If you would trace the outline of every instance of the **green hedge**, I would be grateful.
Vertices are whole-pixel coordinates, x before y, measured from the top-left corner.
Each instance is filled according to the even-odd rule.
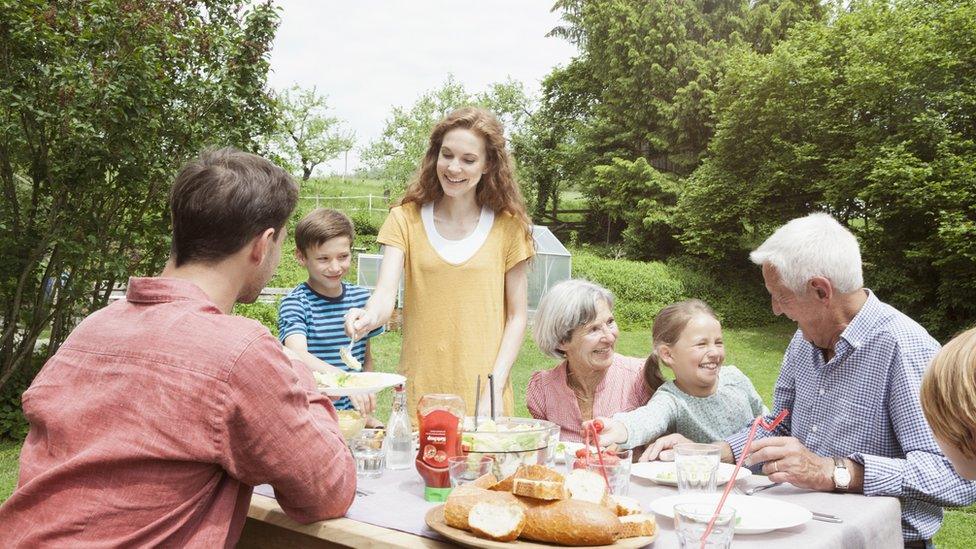
[[[655,315],[666,305],[688,298],[701,298],[715,309],[724,325],[731,327],[759,326],[771,323],[774,319],[768,305],[768,299],[763,288],[759,271],[732,276],[722,279],[706,275],[689,267],[675,263],[647,262],[601,257],[587,247],[573,249],[573,276],[593,281],[611,290],[616,298],[615,317],[624,329],[650,329]]]

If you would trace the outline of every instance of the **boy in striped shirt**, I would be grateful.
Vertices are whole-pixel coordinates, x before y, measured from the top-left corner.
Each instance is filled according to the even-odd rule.
[[[294,351],[315,371],[352,371],[342,362],[339,348],[348,346],[350,342],[344,331],[344,315],[349,308],[363,308],[371,293],[365,288],[342,281],[350,267],[352,243],[355,237],[354,225],[347,215],[332,209],[316,208],[299,222],[295,230],[296,258],[308,273],[308,280],[294,288],[280,303],[278,317],[279,337],[285,346]],[[339,398],[334,404],[336,410],[357,409],[367,418],[367,427],[375,427],[383,425],[370,415],[376,408],[375,394]],[[352,355],[362,366],[364,371],[372,371],[373,367],[368,339],[383,332],[382,326],[354,343]]]

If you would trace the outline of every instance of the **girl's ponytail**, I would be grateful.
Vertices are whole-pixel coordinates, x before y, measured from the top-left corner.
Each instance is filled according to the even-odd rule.
[[[665,381],[659,364],[660,360],[657,354],[656,349],[652,349],[651,353],[646,360],[643,370],[643,377],[647,385],[653,394]]]

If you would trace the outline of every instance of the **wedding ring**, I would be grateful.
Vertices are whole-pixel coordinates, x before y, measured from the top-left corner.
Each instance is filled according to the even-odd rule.
[[[778,473],[778,461],[774,461],[773,464],[774,473]]]

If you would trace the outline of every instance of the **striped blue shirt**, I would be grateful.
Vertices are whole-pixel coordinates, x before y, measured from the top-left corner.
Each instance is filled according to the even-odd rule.
[[[278,315],[279,338],[283,343],[289,335],[300,334],[306,336],[308,353],[342,370],[349,371],[348,367],[342,362],[339,351],[340,347],[349,345],[350,341],[344,330],[344,314],[351,308],[363,308],[371,294],[366,288],[342,282],[342,295],[334,298],[317,293],[306,283],[302,283],[292,290],[280,303]],[[383,327],[379,327],[357,342],[353,347],[353,357],[365,364],[366,344],[367,339],[383,333]],[[344,397],[333,403],[337,409],[349,409],[353,407],[348,398]]]
[[[770,436],[794,436],[815,454],[832,457],[846,457],[864,466],[864,494],[868,496],[891,496],[900,498],[902,509],[902,530],[905,541],[931,539],[941,526],[943,506],[969,505],[976,501],[976,482],[969,482],[958,476],[935,442],[920,406],[919,392],[922,375],[940,346],[921,326],[868,291],[868,298],[862,308],[841,334],[832,359],[825,363],[823,353],[797,331],[787,349],[774,390],[774,400],[769,421],[785,408],[792,411],[772,435],[760,429],[755,438]],[[726,438],[737,458],[743,448],[748,432],[748,428]]]

